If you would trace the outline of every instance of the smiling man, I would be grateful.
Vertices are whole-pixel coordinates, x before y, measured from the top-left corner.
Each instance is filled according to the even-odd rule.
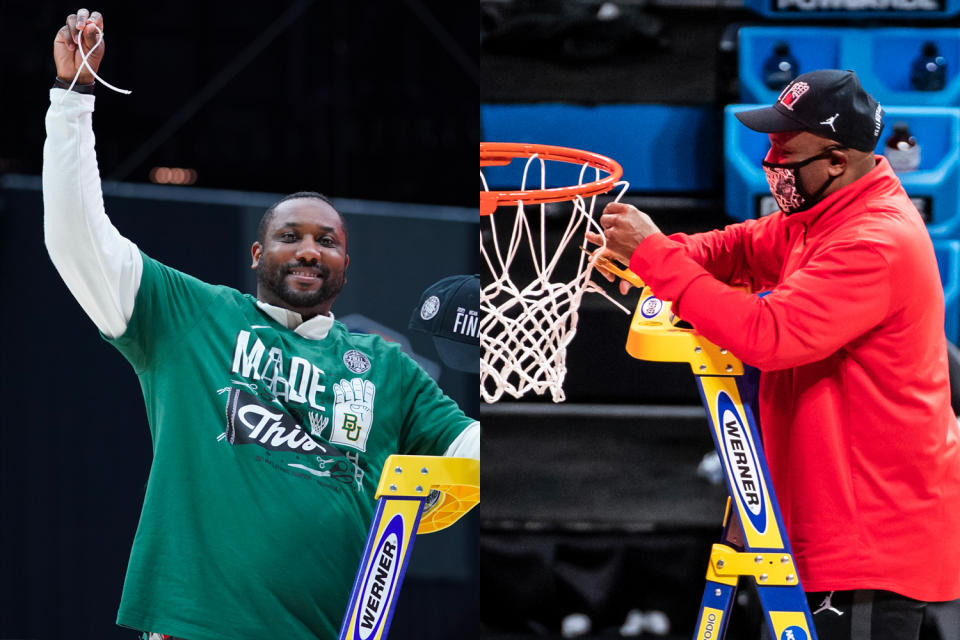
[[[647,215],[622,202],[608,205],[600,219],[607,239],[607,254],[627,264],[701,334],[761,370],[759,408],[765,450],[778,499],[820,640],[917,640],[925,604],[960,597],[960,432],[951,408],[944,323],[944,297],[932,244],[921,218],[885,158],[873,154],[882,130],[883,111],[850,71],[822,70],[803,74],[787,86],[773,106],[736,113],[742,124],[769,135],[770,149],[761,164],[780,210],[769,216],[701,234],[664,236]]]
[[[256,269],[258,282],[257,298],[272,305],[289,308],[308,320],[318,315],[328,315],[333,302],[346,282],[345,272],[349,262],[346,227],[342,217],[324,195],[314,192],[299,192],[284,197],[266,211],[258,228],[257,240],[251,247],[253,261],[252,268]]]
[[[144,637],[201,640],[267,639],[310,640],[335,638],[344,614],[375,506],[374,493],[384,461],[391,453],[479,457],[479,429],[396,344],[373,335],[352,334],[332,317],[331,308],[346,281],[348,238],[344,220],[327,198],[316,192],[298,192],[282,199],[265,212],[250,254],[258,282],[256,298],[227,287],[207,284],[148,257],[114,228],[104,210],[92,131],[93,76],[81,69],[76,90],[66,90],[80,66],[80,52],[70,37],[81,32],[87,51],[97,42],[101,15],[81,10],[69,17],[53,43],[57,75],[46,120],[43,179],[45,241],[51,258],[67,286],[107,340],[127,358],[141,380],[153,444],[153,462],[125,580],[117,623],[144,633]],[[96,70],[103,56],[102,44],[89,59]]]

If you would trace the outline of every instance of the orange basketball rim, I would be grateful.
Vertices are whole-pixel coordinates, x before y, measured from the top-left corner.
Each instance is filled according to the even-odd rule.
[[[540,159],[583,165],[606,172],[607,176],[596,180],[566,187],[549,188],[514,191],[480,191],[480,215],[491,215],[500,205],[513,204],[533,204],[568,201],[581,197],[585,198],[610,191],[622,177],[623,171],[621,165],[612,159],[592,152],[564,147],[537,144],[482,142],[480,146],[480,166],[501,166],[506,165],[516,158],[530,158],[535,156]]]

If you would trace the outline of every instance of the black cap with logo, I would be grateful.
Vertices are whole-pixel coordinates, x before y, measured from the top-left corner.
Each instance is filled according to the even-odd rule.
[[[830,69],[807,72],[799,76],[787,85],[772,107],[736,112],[736,117],[749,128],[764,133],[795,131],[807,131],[816,135],[833,140],[847,147],[863,151],[871,151],[875,149],[883,128],[883,110],[880,104],[862,88],[854,72]]]
[[[430,286],[423,292],[418,305],[413,311],[409,325],[411,329],[431,334],[437,350],[444,364],[457,370],[479,374],[480,343],[479,332],[480,284],[478,275],[457,275],[444,278]]]

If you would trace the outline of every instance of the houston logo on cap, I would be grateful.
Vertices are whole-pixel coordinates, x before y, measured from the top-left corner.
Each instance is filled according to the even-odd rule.
[[[778,99],[780,104],[792,111],[797,100],[805,94],[809,89],[809,85],[804,82],[797,82],[791,85],[790,85],[783,91]]]

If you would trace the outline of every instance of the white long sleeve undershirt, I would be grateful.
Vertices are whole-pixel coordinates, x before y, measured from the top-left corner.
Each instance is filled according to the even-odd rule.
[[[50,89],[51,104],[46,115],[47,138],[45,142],[42,181],[43,186],[45,243],[54,265],[74,297],[104,335],[113,338],[123,334],[131,314],[142,274],[142,258],[135,244],[122,236],[105,214],[92,125],[95,96],[57,89]]]
[[[136,245],[120,234],[106,215],[96,154],[92,120],[95,97],[61,89],[50,89],[51,104],[45,117],[47,136],[44,147],[42,182],[43,187],[45,244],[54,265],[72,294],[100,331],[107,337],[114,338],[124,333],[132,313],[143,270],[142,258]],[[317,316],[305,322],[298,313],[260,301],[258,305],[275,320],[307,338],[323,340],[333,323],[333,316]],[[444,455],[479,459],[480,427],[475,421],[456,438]]]

